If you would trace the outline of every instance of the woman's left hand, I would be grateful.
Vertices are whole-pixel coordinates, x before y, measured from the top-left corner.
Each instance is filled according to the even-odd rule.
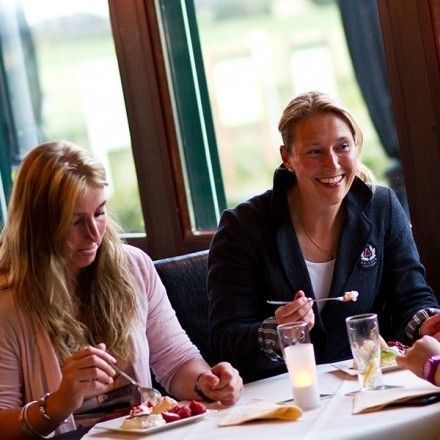
[[[440,344],[437,340],[430,336],[424,336],[415,342],[411,347],[406,350],[404,354],[396,356],[396,361],[399,366],[409,369],[417,375],[423,378],[423,367],[426,360],[431,356],[440,354]]]
[[[198,380],[198,386],[205,395],[215,401],[219,401],[224,405],[231,405],[237,402],[240,397],[243,390],[243,382],[238,371],[227,362],[222,362],[210,368],[212,370],[202,373]]]
[[[423,335],[428,335],[433,337],[440,341],[440,314],[437,314],[426,319],[423,323],[420,328],[420,333],[423,337]]]

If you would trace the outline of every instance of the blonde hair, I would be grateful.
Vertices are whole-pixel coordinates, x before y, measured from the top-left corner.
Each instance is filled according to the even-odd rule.
[[[358,156],[356,175],[365,182],[374,183],[375,178],[371,170],[359,160],[362,149],[363,141],[362,131],[349,111],[337,100],[329,95],[318,91],[311,91],[299,95],[289,102],[282,115],[278,127],[283,141],[284,147],[289,153],[291,151],[294,143],[295,129],[299,123],[315,114],[324,113],[332,113],[341,118],[348,126],[353,136],[354,141],[358,151],[357,158]]]
[[[61,359],[94,340],[98,342],[105,342],[109,351],[122,359],[132,359],[132,346],[130,336],[130,325],[135,318],[136,300],[134,287],[116,224],[110,219],[95,260],[90,266],[82,270],[78,282],[78,290],[83,296],[81,301],[69,288],[66,243],[72,222],[76,202],[78,197],[91,187],[102,187],[107,184],[105,170],[87,151],[70,142],[58,141],[41,144],[29,152],[19,167],[8,207],[8,219],[0,237],[0,274],[4,275],[0,288],[10,288],[17,304],[24,313],[40,321],[49,334],[56,350]]]

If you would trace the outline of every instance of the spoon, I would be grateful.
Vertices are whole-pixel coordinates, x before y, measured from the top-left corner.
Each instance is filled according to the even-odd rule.
[[[313,302],[335,301],[346,302],[351,301],[355,301],[357,300],[358,292],[356,291],[347,291],[343,296],[335,297],[322,298],[316,299],[308,298],[308,301]],[[269,300],[266,300],[267,303],[273,305],[285,305],[292,301]]]

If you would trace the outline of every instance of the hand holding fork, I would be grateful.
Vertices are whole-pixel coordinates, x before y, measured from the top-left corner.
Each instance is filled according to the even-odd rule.
[[[148,387],[143,386],[137,381],[120,368],[114,364],[110,364],[111,368],[112,368],[118,373],[129,381],[129,382],[137,387],[141,397],[142,402],[150,401],[152,404],[156,403],[161,396],[162,396],[160,392],[154,388]],[[92,345],[96,347],[97,345],[92,337],[90,335],[89,339]]]

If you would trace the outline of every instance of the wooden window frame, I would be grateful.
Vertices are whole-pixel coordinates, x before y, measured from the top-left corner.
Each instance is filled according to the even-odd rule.
[[[147,251],[152,258],[161,258],[208,248],[215,230],[193,231],[190,218],[175,123],[166,69],[155,2],[148,0],[131,0],[128,7],[126,0],[109,0],[110,17],[121,76],[126,108],[130,130],[134,161],[138,179],[141,204],[147,232],[146,236],[128,236],[127,241]]]

